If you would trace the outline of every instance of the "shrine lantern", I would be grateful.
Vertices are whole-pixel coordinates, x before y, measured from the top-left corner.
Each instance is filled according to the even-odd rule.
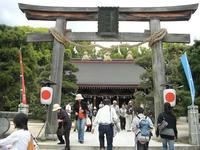
[[[176,91],[173,89],[166,89],[163,91],[164,103],[166,102],[170,103],[172,107],[175,106],[176,102]]]
[[[52,101],[53,89],[50,87],[42,87],[41,90],[40,96],[40,100],[41,104],[50,105]]]

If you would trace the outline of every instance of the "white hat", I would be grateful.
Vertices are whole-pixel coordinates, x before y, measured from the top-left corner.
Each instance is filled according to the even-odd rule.
[[[53,106],[53,110],[51,111],[57,111],[55,110],[61,109],[60,105],[58,104],[54,104]]]
[[[75,100],[82,100],[83,98],[81,94],[77,94]]]
[[[113,103],[117,103],[116,99],[115,101],[114,99]]]

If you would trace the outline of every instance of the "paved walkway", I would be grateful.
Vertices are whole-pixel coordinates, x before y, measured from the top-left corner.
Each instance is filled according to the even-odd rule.
[[[73,131],[73,128],[72,128],[70,137],[70,141],[71,147],[82,147],[81,149],[83,149],[83,147],[88,147],[88,146],[93,147],[99,147],[98,134],[97,128],[96,127],[95,132],[94,134],[88,133],[90,132],[85,132],[85,136],[84,144],[80,144],[78,141],[77,136],[78,133]],[[113,145],[115,147],[134,147],[134,137],[135,139],[133,132],[121,131],[121,132],[117,134],[114,138]],[[29,121],[29,122],[28,126],[30,131],[32,132],[33,136],[37,137],[39,133],[40,130],[44,124],[43,122],[32,120],[34,121]],[[178,122],[178,126],[179,138],[188,136],[188,124],[185,122]],[[39,145],[41,145],[42,149],[50,149],[47,147],[52,147],[54,146],[61,147],[61,148],[65,146],[56,145],[58,141],[46,141],[44,142],[39,142]],[[158,138],[154,137],[156,136],[154,135],[151,140],[149,145],[151,146],[149,147],[161,147],[161,142],[159,142]],[[175,145],[180,147],[181,146],[189,146],[189,144],[179,143],[181,142],[176,142]],[[11,126],[8,132],[9,133],[13,132],[14,128],[13,124],[11,121]],[[86,148],[84,148],[88,150],[90,149]],[[155,131],[152,132],[155,133]],[[42,134],[43,133],[39,134],[42,135]]]

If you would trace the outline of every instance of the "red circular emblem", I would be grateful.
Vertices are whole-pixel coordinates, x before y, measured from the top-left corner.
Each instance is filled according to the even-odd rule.
[[[169,102],[173,102],[175,99],[175,94],[174,93],[168,92],[165,96],[166,101]]]
[[[42,92],[42,97],[44,100],[48,100],[49,99],[51,95],[50,91],[46,90],[45,90],[43,91]]]

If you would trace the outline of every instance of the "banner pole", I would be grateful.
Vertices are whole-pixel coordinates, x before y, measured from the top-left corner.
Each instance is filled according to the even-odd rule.
[[[26,100],[25,89],[24,81],[23,68],[23,64],[21,52],[21,47],[19,50],[20,68],[21,66],[20,75],[20,110],[21,108],[21,103],[26,104]]]

